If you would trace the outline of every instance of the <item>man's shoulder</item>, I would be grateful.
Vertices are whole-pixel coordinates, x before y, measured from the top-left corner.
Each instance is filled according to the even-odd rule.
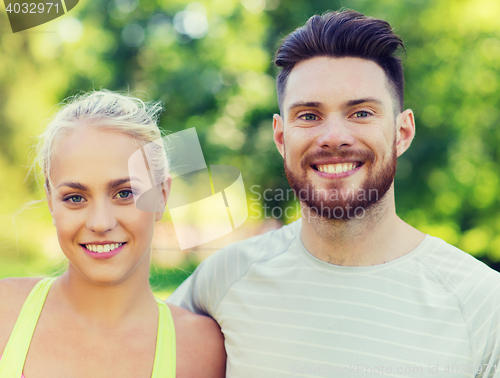
[[[423,255],[420,261],[441,280],[443,284],[465,302],[470,303],[474,303],[473,296],[482,300],[487,297],[500,306],[500,273],[471,255],[437,237],[432,237],[431,243],[429,244],[427,253]]]
[[[213,314],[219,303],[231,287],[245,276],[254,264],[272,261],[277,257],[287,252],[299,234],[301,225],[300,220],[291,224],[239,242],[231,244],[221,249],[203,261],[186,281],[169,297],[168,302],[185,308],[200,314]]]
[[[237,260],[239,265],[248,265],[258,261],[260,262],[273,259],[287,250],[291,246],[300,233],[301,219],[275,230],[269,231],[242,241],[233,243],[219,250],[206,260],[213,261],[222,259],[231,262]]]
[[[476,353],[478,358],[487,363],[491,361],[497,361],[499,350],[492,352],[500,340],[500,335],[498,331],[498,325],[500,321],[500,273],[488,266],[471,255],[437,238],[433,238],[428,252],[422,261],[438,278],[446,289],[455,297],[458,302],[464,318],[471,330],[470,336],[478,348]],[[485,357],[489,354],[493,358]]]

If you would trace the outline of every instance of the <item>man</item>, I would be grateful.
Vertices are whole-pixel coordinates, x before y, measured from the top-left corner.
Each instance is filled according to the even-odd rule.
[[[437,238],[423,234],[396,216],[393,183],[398,158],[409,147],[415,132],[414,116],[411,110],[403,110],[403,72],[400,60],[395,54],[404,45],[387,22],[367,18],[353,10],[315,16],[285,39],[277,53],[275,62],[282,70],[277,79],[280,114],[274,116],[274,140],[284,160],[286,176],[301,202],[302,219],[280,229],[227,247],[205,260],[168,300],[195,312],[211,315],[219,324],[225,336],[228,377],[285,377],[299,375],[311,377],[345,377],[357,374],[374,374],[411,377],[500,377],[500,275],[469,255]]]

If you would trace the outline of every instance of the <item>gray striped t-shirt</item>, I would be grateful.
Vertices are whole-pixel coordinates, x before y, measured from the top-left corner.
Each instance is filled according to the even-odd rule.
[[[195,312],[210,315],[218,322],[224,334],[228,358],[227,377],[235,378],[328,377],[475,377],[500,378],[500,274],[469,255],[439,239],[428,235],[415,250],[397,259],[381,265],[362,267],[349,267],[332,265],[316,259],[303,246],[299,236],[301,220],[285,227],[226,247],[205,260],[167,301]]]

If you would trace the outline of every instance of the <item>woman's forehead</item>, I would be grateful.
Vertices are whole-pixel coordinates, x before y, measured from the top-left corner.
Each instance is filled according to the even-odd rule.
[[[109,127],[98,125],[86,124],[82,124],[77,127],[68,132],[63,133],[58,137],[55,138],[55,142],[53,146],[53,150],[62,144],[66,148],[79,148],[84,145],[90,143],[98,143],[102,141],[110,142],[113,144],[120,143],[121,145],[128,144],[136,146],[139,148],[145,143],[143,143],[132,136],[122,131],[114,130],[111,124]]]
[[[51,165],[51,181],[57,181],[69,176],[91,179],[100,179],[107,175],[111,175],[114,177],[128,175],[128,162],[133,153],[142,147],[142,143],[128,135],[120,132],[105,130],[98,130],[94,128],[82,128],[62,137],[54,147],[53,150]]]

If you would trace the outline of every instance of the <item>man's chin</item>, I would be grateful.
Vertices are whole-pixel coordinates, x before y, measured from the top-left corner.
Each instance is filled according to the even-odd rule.
[[[320,188],[316,187],[310,182],[301,182],[293,181],[295,191],[298,199],[306,205],[311,211],[312,217],[321,217],[326,219],[339,220],[346,220],[360,219],[364,217],[368,209],[379,201],[383,197],[387,190],[380,191],[386,187],[376,187],[376,185],[366,185],[359,187],[352,187],[346,188],[341,185],[333,185],[327,188]]]
[[[363,218],[366,214],[366,205],[362,203],[358,203],[357,201],[310,201],[305,203],[308,208],[309,208],[310,212],[309,218],[315,218],[320,217],[325,219],[349,221],[350,220]]]
[[[358,175],[363,171],[359,171],[344,179],[323,180],[315,175],[310,176],[310,172],[302,171],[302,176],[295,175],[288,167],[285,160],[284,165],[286,176],[299,201],[305,204],[312,210],[308,213],[327,219],[350,220],[364,218],[367,210],[382,199],[386,192],[391,188],[396,170],[397,161],[395,144],[394,143],[392,159],[382,167],[375,172],[368,171],[366,175]]]

